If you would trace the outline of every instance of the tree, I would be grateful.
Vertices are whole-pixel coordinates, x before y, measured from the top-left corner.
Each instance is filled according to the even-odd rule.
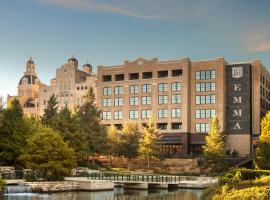
[[[20,103],[18,99],[14,98],[15,99],[10,100],[6,109],[1,109],[0,116],[0,164],[7,165],[13,165],[18,164],[18,157],[24,150],[24,148],[26,144],[26,140],[29,133],[23,117],[23,111],[20,105]]]
[[[262,169],[269,170],[270,168],[270,112],[268,112],[264,117],[261,122],[261,135],[259,136],[259,140],[257,144],[256,152],[255,154],[254,163],[257,168]]]
[[[147,166],[150,167],[150,159],[156,157],[157,149],[157,142],[159,138],[159,134],[157,129],[155,127],[154,119],[152,118],[150,118],[147,123],[147,125],[148,126],[144,127],[142,137],[140,141],[139,148],[139,152],[142,157],[146,158],[147,162]]]
[[[121,134],[120,137],[120,145],[119,154],[128,158],[128,170],[130,170],[131,166],[131,159],[137,157],[138,155],[139,142],[141,138],[141,133],[139,129],[138,124],[134,122],[127,122],[129,123],[125,123]]]
[[[25,153],[20,158],[25,164],[29,168],[41,172],[45,180],[60,180],[62,176],[70,174],[72,168],[76,166],[74,150],[67,145],[63,140],[59,133],[55,132],[53,129],[44,127],[39,127],[38,132],[32,136],[29,140],[27,144]]]
[[[85,136],[82,132],[80,126],[80,124],[78,118],[76,114],[72,114],[70,110],[65,106],[60,111],[60,112],[55,115],[52,119],[53,119],[51,124],[52,128],[58,132],[59,132],[63,139],[69,146],[75,150],[77,161],[80,161],[84,159],[87,155],[87,150]]]
[[[120,133],[114,125],[111,125],[107,130],[107,146],[110,159],[109,160],[109,164],[111,167],[111,156],[114,155],[119,155],[120,138],[118,137],[120,137]]]
[[[225,160],[226,155],[225,140],[225,133],[219,131],[220,127],[219,125],[219,121],[217,118],[213,118],[211,123],[210,130],[207,136],[206,137],[206,145],[203,146],[203,151],[206,159],[206,163],[211,166],[212,170],[214,170],[214,172],[218,172],[223,170],[224,169],[226,165]]]
[[[88,154],[93,155],[96,153],[102,153],[106,152],[106,137],[107,139],[105,127],[101,124],[101,110],[96,106],[95,101],[95,97],[94,92],[92,87],[91,86],[84,97],[84,102],[79,108],[77,112],[77,115],[80,122],[81,131],[85,136],[85,140],[87,144],[87,150]]]
[[[58,105],[57,105],[58,103],[55,95],[53,94],[50,98],[45,109],[44,108],[44,113],[42,119],[42,123],[45,125],[50,127],[52,123],[53,120],[52,119],[57,113],[58,109]]]

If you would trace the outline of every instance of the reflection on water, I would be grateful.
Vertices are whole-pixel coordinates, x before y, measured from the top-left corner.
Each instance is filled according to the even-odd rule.
[[[117,188],[113,191],[91,192],[68,192],[64,193],[44,194],[32,194],[30,193],[26,194],[22,194],[4,195],[1,200],[199,200],[201,195],[203,191],[201,190],[194,190],[180,189],[171,191],[165,190],[125,190],[122,188]]]

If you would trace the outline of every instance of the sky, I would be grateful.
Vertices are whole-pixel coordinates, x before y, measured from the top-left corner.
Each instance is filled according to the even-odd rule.
[[[0,7],[0,95],[6,96],[7,94],[16,95],[18,82],[26,68],[26,63],[31,55],[36,64],[36,69],[42,82],[48,84],[50,80],[55,77],[56,69],[65,63],[73,54],[79,61],[80,67],[88,62],[95,67],[102,65],[108,66],[122,64],[126,60],[134,60],[139,57],[150,59],[156,57],[160,60],[170,60],[188,57],[192,60],[205,60],[223,56],[229,62],[248,61],[259,58],[270,71],[270,0],[264,0],[126,0],[1,0]]]

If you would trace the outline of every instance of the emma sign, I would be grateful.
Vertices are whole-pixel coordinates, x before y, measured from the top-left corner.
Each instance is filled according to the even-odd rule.
[[[226,132],[229,134],[237,133],[246,134],[250,134],[251,132],[251,87],[252,83],[251,74],[251,66],[248,64],[242,64],[240,65],[227,65],[226,68],[226,128]]]

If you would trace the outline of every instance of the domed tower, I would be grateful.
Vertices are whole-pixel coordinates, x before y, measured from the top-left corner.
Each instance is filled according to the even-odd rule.
[[[78,60],[74,57],[72,57],[68,59],[68,63],[72,64],[71,65],[76,67],[77,69],[78,67]]]
[[[83,65],[83,71],[89,74],[92,74],[92,65],[88,64],[84,64],[86,65]]]
[[[30,58],[26,64],[26,71],[24,72],[24,76],[20,79],[18,89],[18,97],[19,99],[25,114],[29,113],[32,114],[37,114],[37,110],[38,94],[40,82],[36,72],[35,69],[35,64],[31,57]]]

